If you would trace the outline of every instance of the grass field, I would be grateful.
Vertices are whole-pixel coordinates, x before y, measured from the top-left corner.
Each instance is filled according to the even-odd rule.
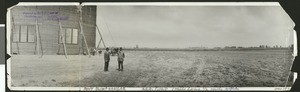
[[[289,69],[292,63],[290,54],[285,50],[260,50],[256,51],[125,51],[126,57],[124,63],[124,71],[122,72],[117,71],[117,60],[115,56],[112,56],[109,67],[109,72],[105,73],[104,71],[104,65],[103,54],[91,57],[75,55],[69,55],[67,60],[63,55],[45,55],[41,58],[34,55],[13,55],[11,62],[11,70],[12,86],[19,87],[80,87],[78,86],[103,87],[121,86],[130,87],[142,87],[146,86],[157,87],[181,87],[185,86],[194,87],[269,87],[279,87],[284,85],[289,72]],[[291,76],[288,86],[292,84],[292,77]]]

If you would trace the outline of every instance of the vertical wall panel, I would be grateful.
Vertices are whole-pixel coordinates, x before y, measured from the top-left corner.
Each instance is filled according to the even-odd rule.
[[[30,6],[19,6],[12,9],[12,15],[14,20],[14,24],[19,25],[32,25],[36,25],[36,19],[38,22],[38,29],[40,33],[44,54],[53,55],[57,54],[57,53],[59,46],[59,19],[64,29],[65,27],[69,28],[80,29],[79,24],[79,13],[76,6],[62,6],[58,7],[46,6],[36,6],[38,7]],[[87,8],[86,6],[82,8],[83,10],[83,30],[89,47],[95,47],[95,36],[96,32],[95,27],[96,19],[95,21],[96,15],[96,7],[88,6]],[[32,43],[25,42],[19,43],[19,47],[20,53],[18,54],[34,54],[35,48],[35,42],[31,41],[35,39],[35,32],[29,31],[28,32],[28,38],[27,40],[27,36],[20,36]],[[82,37],[80,34],[81,30],[77,30],[78,34],[73,33],[71,32],[68,36],[69,39],[67,41],[71,43],[70,40],[78,44],[66,44],[68,54],[78,54],[79,52],[80,45],[82,44]],[[12,51],[14,53],[18,52],[17,51],[17,47],[15,42],[13,42]],[[15,35],[13,35],[13,40],[18,39],[19,36]],[[23,32],[21,34],[27,35],[27,31],[21,31]],[[63,54],[63,50],[61,46],[60,53],[58,54]],[[78,37],[77,39],[73,38],[74,36],[70,37],[70,35],[74,35]],[[34,30],[30,26],[27,30]],[[15,34],[19,31],[14,31]],[[85,26],[87,25],[94,25],[92,26]],[[90,13],[85,13],[88,11]],[[25,30],[25,28],[21,29]],[[26,40],[21,40],[24,41]]]

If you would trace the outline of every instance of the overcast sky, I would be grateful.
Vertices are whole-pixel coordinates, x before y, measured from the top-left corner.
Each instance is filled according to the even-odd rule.
[[[277,45],[285,46],[289,41],[287,43],[287,37],[290,31],[287,27],[292,27],[293,23],[289,17],[280,6],[97,6],[97,24],[102,29],[101,32],[104,40],[107,46],[129,47],[133,47],[137,45],[141,47],[176,48],[197,47],[203,46],[206,47],[242,46],[249,47],[249,46],[268,45],[272,46]],[[99,37],[97,37],[97,42],[98,44]]]

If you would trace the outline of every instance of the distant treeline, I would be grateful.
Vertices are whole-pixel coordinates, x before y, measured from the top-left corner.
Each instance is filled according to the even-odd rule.
[[[206,47],[196,47],[180,48],[157,48],[141,47],[143,48],[133,47],[134,48],[123,47],[123,50],[136,51],[241,51],[258,50],[293,50],[293,44],[290,45],[286,47],[279,46],[277,45],[273,46],[261,45],[254,47],[243,47],[233,46],[217,47],[210,48]],[[110,50],[114,50],[120,48],[118,47],[110,47]],[[105,48],[99,48],[99,50],[105,50]]]
[[[137,51],[241,51],[256,50],[288,50],[291,48],[214,48],[208,49],[210,48],[202,49],[197,49],[181,48],[174,49],[172,48],[125,48],[122,50]]]

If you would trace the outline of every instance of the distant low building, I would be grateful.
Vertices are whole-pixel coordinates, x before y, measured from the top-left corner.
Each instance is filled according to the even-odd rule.
[[[240,48],[245,48],[243,47],[239,46],[241,47],[237,47]]]
[[[196,50],[208,49],[208,47],[189,47],[189,49]]]
[[[226,46],[223,48],[238,48],[235,46]]]

